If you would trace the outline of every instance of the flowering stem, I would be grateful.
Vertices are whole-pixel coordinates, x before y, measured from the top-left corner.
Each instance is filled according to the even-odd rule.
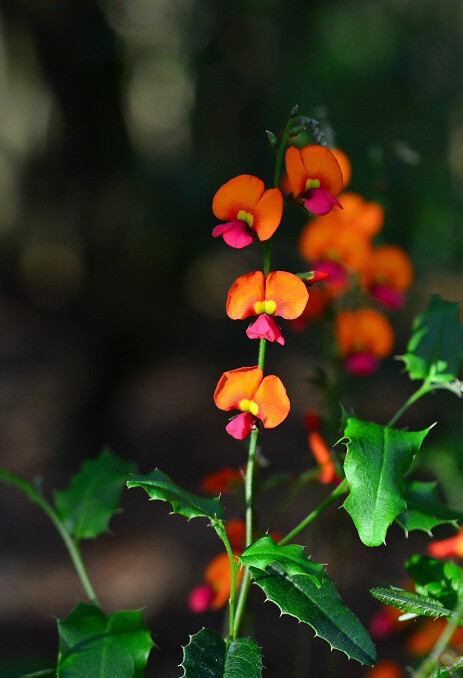
[[[58,531],[63,540],[71,558],[81,583],[86,593],[88,598],[92,604],[98,605],[98,601],[95,593],[87,574],[79,549],[78,542],[74,540],[71,534],[59,516],[52,507],[41,495],[32,484],[20,477],[3,469],[0,469],[0,479],[7,483],[14,485],[20,489],[35,503],[43,510],[50,519]]]
[[[235,557],[232,551],[231,547],[224,525],[222,521],[219,521],[213,525],[218,535],[224,544],[230,563],[230,585],[229,608],[229,634],[228,643],[232,642],[236,639],[235,632],[235,606],[236,584],[236,578],[238,566],[235,561]]]
[[[452,616],[449,620],[445,628],[437,641],[428,657],[424,660],[418,670],[414,675],[414,678],[428,678],[431,674],[438,663],[440,657],[448,645],[454,632],[459,625],[463,617],[463,596],[462,596]]]
[[[342,481],[324,501],[320,503],[318,507],[315,509],[294,528],[277,543],[280,545],[284,545],[290,541],[306,527],[333,501],[339,496],[344,493],[347,487],[347,481],[344,477]]]
[[[411,405],[415,402],[421,397],[432,390],[432,387],[427,379],[423,383],[408,399],[389,421],[387,426],[393,426],[394,424]]]

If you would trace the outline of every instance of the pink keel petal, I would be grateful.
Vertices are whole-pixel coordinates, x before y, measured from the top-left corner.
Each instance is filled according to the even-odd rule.
[[[341,264],[334,261],[328,260],[320,260],[315,263],[317,271],[315,272],[321,272],[325,273],[328,277],[327,283],[333,283],[340,284],[345,282],[347,277],[347,273],[345,267]]]
[[[244,412],[232,418],[229,423],[226,427],[226,431],[234,438],[239,440],[243,440],[253,428],[253,417],[250,412]]]
[[[360,353],[355,353],[348,356],[345,361],[345,368],[348,373],[357,376],[365,375],[373,373],[378,367],[378,361],[372,354],[365,352],[358,352]]]
[[[205,611],[209,606],[211,601],[214,596],[214,592],[211,587],[205,585],[201,585],[194,588],[190,593],[188,597],[188,607],[191,612],[199,614]]]
[[[236,220],[217,225],[212,231],[212,236],[215,237],[222,235],[225,243],[234,248],[240,249],[252,243],[253,237],[249,232],[249,228],[247,224],[241,220],[237,219]]]
[[[386,285],[377,285],[370,288],[370,292],[372,296],[377,302],[390,309],[395,310],[402,308],[405,302],[405,298],[401,291]]]
[[[276,322],[268,314],[261,314],[248,328],[246,332],[249,339],[265,339],[269,341],[275,341],[284,346],[285,341]]]
[[[320,188],[312,188],[304,194],[305,199],[304,206],[310,213],[317,215],[324,215],[330,212],[332,208],[336,205],[342,208],[340,202],[324,189]]]
[[[371,617],[368,626],[368,630],[373,639],[379,641],[383,640],[389,636],[394,630],[394,626],[385,609],[381,608]]]

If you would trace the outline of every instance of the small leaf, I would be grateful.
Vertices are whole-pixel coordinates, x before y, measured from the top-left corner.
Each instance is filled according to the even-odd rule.
[[[266,130],[266,134],[268,138],[270,144],[273,149],[276,150],[278,149],[279,143],[277,138],[275,134],[270,130]]]
[[[358,531],[361,541],[368,546],[377,546],[383,543],[388,527],[395,518],[406,510],[406,502],[404,498],[404,476],[429,429],[417,432],[407,432],[369,422],[364,422],[353,417],[348,417],[344,432],[347,450],[344,465],[345,474],[349,485],[349,494],[343,505],[351,516]]]
[[[443,300],[439,295],[433,295],[427,309],[415,318],[410,339],[407,346],[407,352],[401,357],[411,378],[423,380],[429,378],[431,382],[448,383],[456,379],[463,354],[463,333],[459,318],[459,304]]]
[[[370,590],[371,595],[384,604],[398,609],[414,616],[446,617],[451,615],[452,611],[447,609],[438,601],[425,596],[395,588],[374,588]]]
[[[116,456],[106,447],[97,458],[85,461],[76,475],[72,478],[69,488],[56,492],[54,496],[56,509],[68,529],[76,539],[93,538],[107,529],[110,518],[118,508],[119,498],[122,487],[130,472],[134,470],[134,464],[124,461]]]
[[[190,642],[184,649],[182,667],[184,671],[183,678],[233,678],[261,678],[261,656],[259,648],[254,641],[249,638],[238,638],[229,645],[228,650],[225,642],[218,634],[213,631],[204,628],[197,633],[190,637]]]
[[[107,616],[95,606],[80,603],[64,621],[58,620],[59,644],[59,652],[56,678],[130,678],[143,678],[149,654],[153,644],[150,634],[141,617],[140,611],[123,611]]]
[[[128,488],[139,487],[144,489],[152,500],[168,501],[172,506],[173,512],[184,516],[189,519],[197,517],[204,517],[212,519],[221,518],[223,514],[223,509],[218,498],[212,499],[201,497],[182,489],[177,485],[165,474],[159,470],[157,469],[146,475],[131,475],[127,483]]]
[[[463,523],[463,513],[451,510],[439,500],[435,482],[429,482],[413,481],[406,484],[404,495],[407,506],[406,511],[402,513],[396,518],[396,522],[403,528],[406,534],[413,530],[421,530],[431,534],[431,530],[435,527],[442,524],[451,524],[457,527]]]
[[[463,573],[462,569],[452,562],[447,562],[434,559],[426,556],[414,555],[404,564],[408,573],[415,583],[416,593],[430,597],[442,603],[448,609],[453,610],[456,606],[459,598],[463,593]]]
[[[250,572],[254,580],[264,591],[268,599],[275,603],[283,613],[288,614],[311,626],[317,635],[326,640],[331,646],[363,664],[373,665],[376,658],[375,648],[367,632],[355,615],[345,606],[332,582],[324,572],[318,587],[313,581],[311,577],[300,575],[289,576],[278,564],[270,564],[265,571],[251,567]]]
[[[295,544],[279,546],[274,541],[269,535],[265,535],[246,548],[239,558],[242,565],[265,570],[268,565],[275,562],[282,567],[285,572],[290,575],[303,575],[310,576],[316,585],[320,585],[319,580],[323,577],[324,573],[322,565],[313,563],[305,555],[303,547]]]

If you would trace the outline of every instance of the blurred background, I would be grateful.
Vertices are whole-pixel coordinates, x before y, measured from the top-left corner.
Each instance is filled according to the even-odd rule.
[[[385,206],[386,219],[381,239],[403,246],[413,260],[417,279],[404,309],[394,315],[395,354],[404,352],[413,315],[425,308],[431,292],[456,302],[462,298],[463,100],[463,7],[460,0],[356,0],[352,2],[292,0],[2,0],[0,19],[0,465],[30,479],[41,476],[46,491],[65,487],[83,460],[96,455],[105,443],[145,473],[157,466],[193,492],[203,476],[222,466],[244,464],[246,450],[224,433],[226,416],[215,408],[211,395],[222,371],[256,362],[256,345],[244,338],[245,323],[228,321],[224,307],[227,290],[236,277],[261,265],[258,250],[232,250],[209,234],[217,222],[211,211],[212,196],[221,184],[239,173],[255,174],[271,185],[275,160],[264,130],[280,133],[294,104],[304,113],[321,120],[352,162],[351,189]],[[140,490],[123,493],[123,511],[111,522],[112,532],[84,545],[84,556],[105,611],[142,607],[159,649],[154,651],[148,676],[178,677],[182,645],[204,625],[221,630],[220,614],[191,615],[185,604],[189,590],[201,581],[203,567],[220,548],[210,529],[168,514],[167,505],[149,504]],[[56,652],[55,617],[63,617],[83,595],[63,546],[46,517],[14,489],[0,486],[0,677],[52,666]],[[346,513],[331,506],[306,538],[314,561],[326,563],[344,598],[365,623],[376,607],[367,587],[401,581],[403,557],[425,550],[427,535],[405,536],[391,527],[388,548],[368,549],[361,544]],[[310,461],[301,417],[306,409],[318,405],[312,377],[318,366],[320,331],[314,328],[303,335],[288,335],[286,348],[269,347],[267,369],[283,379],[293,402],[290,417],[263,442],[271,471],[302,470]],[[401,424],[417,429],[439,422],[428,437],[427,466],[420,478],[434,477],[436,470],[452,506],[463,508],[461,477],[463,428],[460,401],[449,393],[438,393],[411,409]],[[277,608],[260,606],[255,628],[269,678],[290,674],[289,658],[298,637],[312,676],[361,676],[363,670],[288,619],[279,622]],[[414,388],[391,356],[374,377],[348,380],[341,402],[363,418],[385,423]],[[272,267],[304,271],[295,243],[305,217],[293,208],[276,234]],[[318,486],[295,502],[279,529],[288,529],[326,495]],[[400,650],[380,646],[380,656]]]

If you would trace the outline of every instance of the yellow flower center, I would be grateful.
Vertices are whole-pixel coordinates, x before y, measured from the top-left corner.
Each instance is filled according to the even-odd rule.
[[[340,256],[339,251],[334,248],[328,248],[326,251],[326,256],[330,261],[339,262],[341,257]]]
[[[240,210],[237,215],[236,219],[243,221],[251,228],[252,228],[253,224],[253,215],[243,210]]]
[[[275,300],[266,300],[262,301],[255,302],[253,309],[256,314],[260,314],[264,313],[270,315],[274,315],[277,306]]]
[[[305,191],[307,191],[314,188],[319,188],[320,186],[320,181],[319,179],[315,179],[309,178],[306,182]]]
[[[249,412],[254,416],[256,416],[258,412],[258,406],[254,401],[246,399],[243,399],[239,401],[238,406],[239,404],[239,409],[244,412]]]

